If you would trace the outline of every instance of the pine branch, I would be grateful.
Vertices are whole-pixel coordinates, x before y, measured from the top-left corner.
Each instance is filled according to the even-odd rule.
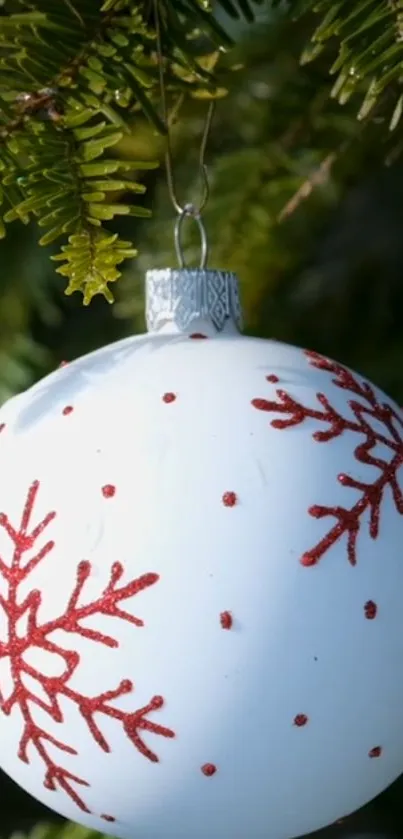
[[[45,246],[61,238],[65,243],[56,258],[64,263],[58,270],[68,278],[67,293],[79,290],[88,304],[95,293],[113,299],[109,286],[120,276],[120,264],[137,253],[131,243],[122,240],[107,226],[121,215],[149,216],[149,209],[132,201],[134,195],[144,193],[144,177],[138,173],[155,165],[152,161],[121,161],[122,140],[131,135],[134,120],[142,111],[156,133],[165,134],[160,115],[159,73],[152,5],[128,0],[11,0],[0,12],[0,200],[4,208],[0,236],[5,236],[7,222],[35,220],[43,232],[40,241]],[[337,79],[332,90],[325,83],[321,103],[325,123],[328,92],[341,104],[360,96],[359,119],[367,122],[377,104],[377,118],[388,112],[391,129],[395,130],[402,116],[401,67],[403,52],[401,0],[360,0],[352,6],[350,0],[297,0],[282,12],[284,20],[318,13],[322,19],[301,59],[303,64],[320,55]],[[180,96],[188,98],[226,95],[215,66],[219,51],[232,43],[204,0],[158,0],[165,74],[169,101]],[[318,176],[309,174],[335,150],[327,146],[304,175],[295,177],[291,192],[300,197],[310,192]],[[227,14],[253,20],[254,10],[249,0],[217,0]],[[399,139],[389,151],[389,160],[395,159],[403,147]]]
[[[6,235],[5,223],[18,220],[26,224],[33,218],[45,230],[39,244],[48,245],[60,237],[70,237],[57,258],[67,261],[58,271],[70,279],[66,292],[81,291],[87,304],[95,294],[103,294],[110,303],[113,299],[108,285],[120,276],[118,264],[137,253],[131,245],[102,226],[119,215],[150,216],[149,210],[121,197],[145,192],[143,183],[131,179],[130,174],[158,165],[150,161],[122,161],[119,157],[119,145],[125,134],[130,135],[133,115],[142,110],[159,134],[166,132],[159,115],[158,60],[155,50],[155,33],[149,13],[130,0],[81,0],[14,0],[13,12],[0,15],[0,202],[6,206],[0,226],[0,236]],[[212,56],[217,55],[217,47],[231,42],[200,0],[160,1],[163,53],[168,94],[176,93],[216,95]],[[241,13],[250,18],[252,14],[247,0],[223,0],[226,10],[235,16]],[[194,34],[200,26],[210,39],[208,49],[200,54],[200,41]],[[106,149],[113,149],[115,154],[105,157]]]
[[[337,50],[337,56],[330,66],[330,74],[336,78],[330,95],[343,105],[356,94],[361,99],[357,119],[364,120],[372,113],[374,106],[382,102],[387,92],[392,91],[393,107],[391,113],[389,96],[385,103],[385,109],[388,113],[390,131],[397,127],[403,112],[403,94],[401,90],[401,72],[403,56],[403,8],[400,0],[361,0],[352,4],[349,0],[319,0],[298,0],[292,6],[292,13],[295,19],[312,12],[321,16],[321,21],[312,34],[311,41],[302,53],[301,64],[308,63],[331,48],[328,53],[334,57],[334,45]]]
[[[122,260],[109,261],[112,254],[104,252],[101,242],[108,241],[114,245],[112,252],[116,256],[118,252],[123,258],[135,255],[135,251],[128,245],[99,231],[102,221],[112,219],[117,215],[147,216],[150,212],[143,207],[108,201],[107,194],[111,192],[142,193],[145,187],[135,181],[119,178],[120,174],[144,168],[152,168],[153,164],[115,159],[107,159],[103,156],[106,149],[115,146],[123,136],[122,132],[100,120],[96,110],[87,107],[65,117],[63,130],[53,123],[29,123],[25,135],[6,144],[5,155],[0,148],[0,160],[6,173],[3,177],[3,192],[11,207],[4,215],[4,222],[10,222],[18,219],[26,223],[34,216],[40,227],[48,228],[39,241],[41,245],[47,245],[65,234],[70,234],[70,246],[77,236],[88,243],[86,266],[89,274],[82,274],[82,259],[78,262],[73,258],[80,255],[75,246],[67,251],[71,264],[71,277],[76,278],[68,285],[67,292],[79,290],[84,294],[85,302],[89,302],[94,293],[101,293],[112,300],[106,284],[120,275],[111,269]],[[111,174],[119,176],[111,181]],[[21,191],[23,200],[18,200]]]

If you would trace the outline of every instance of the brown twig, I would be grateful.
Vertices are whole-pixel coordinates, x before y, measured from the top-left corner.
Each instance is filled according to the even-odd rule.
[[[330,152],[319,166],[302,184],[282,209],[277,217],[277,221],[281,223],[295,212],[302,202],[308,198],[316,187],[321,186],[328,182],[332,168],[339,155],[337,152]]]

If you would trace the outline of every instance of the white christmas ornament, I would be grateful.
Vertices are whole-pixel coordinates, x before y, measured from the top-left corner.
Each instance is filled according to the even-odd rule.
[[[68,364],[4,406],[1,412],[0,541],[0,752],[2,769],[32,795],[70,819],[126,839],[285,839],[318,829],[359,808],[389,785],[403,771],[403,582],[402,413],[391,400],[357,374],[317,354],[272,341],[241,337],[236,278],[218,271],[150,271],[147,282],[148,334],[122,341]]]

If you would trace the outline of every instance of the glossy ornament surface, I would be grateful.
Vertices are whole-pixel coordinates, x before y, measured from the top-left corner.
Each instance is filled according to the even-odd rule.
[[[152,272],[148,280],[148,334],[125,340],[66,365],[5,405],[0,414],[0,721],[0,767],[31,794],[69,818],[125,839],[287,839],[322,827],[366,804],[403,771],[403,582],[402,413],[393,402],[359,375],[317,354],[271,341],[241,337],[237,330],[241,317],[235,277],[213,272]]]

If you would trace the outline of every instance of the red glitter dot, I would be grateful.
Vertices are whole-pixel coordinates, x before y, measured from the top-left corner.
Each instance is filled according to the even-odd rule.
[[[62,412],[64,414],[62,415],[67,415],[73,412],[73,406],[69,405],[67,406],[65,406]]]
[[[164,394],[162,398],[163,401],[168,404],[174,402],[176,399],[176,395],[172,392],[168,392]]]
[[[207,337],[205,334],[201,333],[192,333],[189,337],[192,339],[207,339]]]
[[[6,425],[5,423],[0,423],[0,433],[5,429]]]
[[[365,603],[364,608],[364,613],[366,618],[370,620],[374,619],[376,617],[378,609],[377,605],[373,600],[369,600]]]
[[[376,758],[381,756],[382,752],[382,748],[381,746],[378,746],[374,747],[369,751],[368,756],[371,758]]]
[[[302,727],[306,725],[308,721],[308,719],[307,715],[303,714],[297,714],[294,718],[294,725],[298,727]]]
[[[223,493],[222,499],[222,503],[227,507],[233,507],[236,505],[237,501],[237,496],[235,492],[230,491]]]
[[[108,484],[102,487],[102,493],[105,498],[110,498],[114,496],[116,492],[116,487],[110,484]]]
[[[202,773],[206,776],[209,777],[213,776],[216,772],[217,768],[214,764],[210,763],[205,763],[201,768]]]
[[[277,383],[279,382],[279,378],[275,374],[271,374],[267,376],[266,375],[266,380],[271,383]]]
[[[114,822],[116,821],[115,817],[112,816],[107,814],[102,814],[101,817],[104,820],[108,822]]]
[[[232,628],[233,624],[233,619],[231,614],[229,611],[225,611],[220,614],[220,619],[221,627],[226,630],[230,630]]]

